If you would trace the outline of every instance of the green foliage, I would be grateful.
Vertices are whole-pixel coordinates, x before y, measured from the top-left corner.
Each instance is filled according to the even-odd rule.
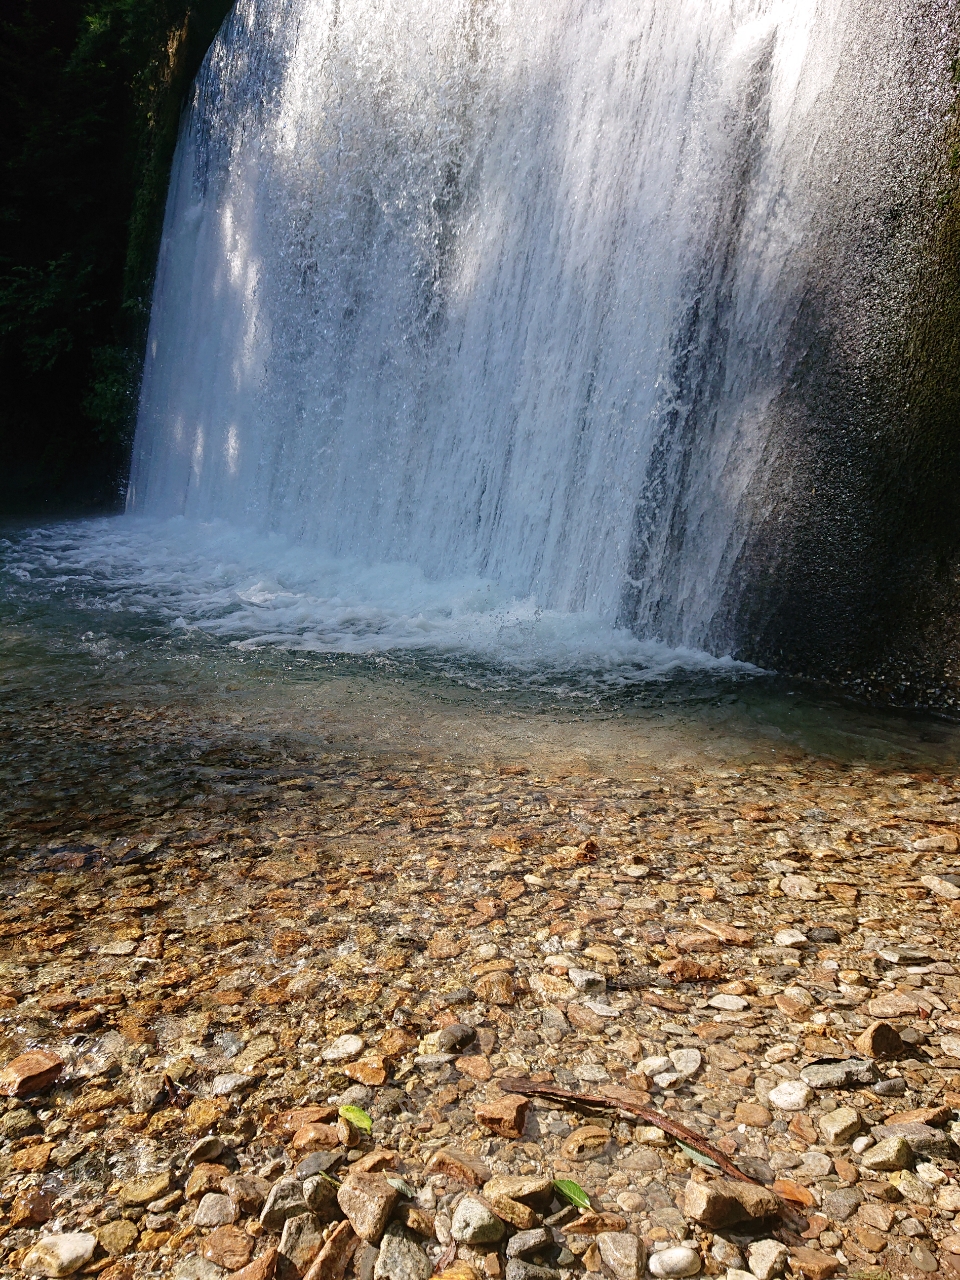
[[[0,26],[0,94],[5,127],[0,133],[0,373],[5,391],[0,406],[0,443],[6,463],[0,475],[0,509],[29,509],[44,505],[102,505],[116,500],[132,432],[144,340],[167,181],[183,99],[203,54],[228,9],[228,0],[24,0]]]

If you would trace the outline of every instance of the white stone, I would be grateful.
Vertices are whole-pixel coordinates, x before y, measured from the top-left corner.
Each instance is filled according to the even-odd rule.
[[[71,1275],[91,1260],[97,1244],[96,1237],[91,1233],[73,1232],[44,1236],[31,1248],[21,1262],[20,1269],[27,1275],[54,1277]]]
[[[728,1268],[725,1274],[725,1280],[755,1280],[752,1272],[736,1268]]]
[[[681,1048],[671,1052],[669,1056],[674,1068],[678,1075],[685,1079],[691,1078],[699,1071],[703,1060],[699,1050],[692,1048]]]
[[[921,878],[921,883],[937,896],[949,899],[955,899],[960,898],[960,887],[935,875],[926,875]]]
[[[853,1153],[858,1155],[863,1153],[876,1143],[872,1136],[865,1134],[854,1139],[851,1145],[851,1149]]]
[[[652,1077],[668,1070],[673,1066],[670,1058],[666,1056],[651,1056],[641,1060],[640,1065],[641,1070],[647,1075]]]
[[[802,1175],[819,1178],[828,1176],[833,1170],[833,1162],[827,1154],[814,1150],[808,1150],[804,1155],[798,1170]]]
[[[798,930],[789,928],[780,930],[774,936],[773,942],[776,946],[785,947],[791,947],[807,943],[807,936]]]
[[[782,1275],[786,1265],[788,1254],[786,1247],[778,1241],[771,1239],[766,1239],[751,1244],[748,1249],[748,1264],[750,1271],[757,1280],[773,1280],[773,1277]]]
[[[601,1232],[596,1238],[602,1261],[619,1280],[637,1280],[643,1269],[645,1251],[643,1245],[636,1235],[625,1232]]]
[[[802,875],[785,875],[781,881],[780,888],[784,895],[792,899],[813,901],[819,896],[816,887],[810,878]]]
[[[653,1078],[656,1085],[662,1089],[667,1089],[671,1088],[679,1082],[681,1078],[680,1074],[674,1070],[660,1073]]]
[[[665,1132],[658,1127],[652,1126],[638,1126],[634,1131],[634,1138],[637,1143],[645,1145],[662,1146],[667,1145],[666,1136]]]
[[[604,993],[606,989],[606,980],[602,974],[592,971],[576,968],[570,968],[567,975],[569,980],[577,990],[593,995],[598,995]]]
[[[942,1037],[939,1043],[940,1050],[948,1056],[954,1058],[960,1058],[960,1036],[954,1035]]]
[[[662,1278],[671,1277],[687,1277],[697,1275],[701,1268],[701,1260],[699,1254],[694,1250],[685,1246],[673,1246],[651,1255],[648,1264],[648,1269],[653,1276]]]
[[[769,1096],[770,1103],[778,1109],[792,1111],[800,1111],[807,1107],[815,1095],[813,1090],[801,1080],[787,1080],[770,1091]]]
[[[748,1000],[738,995],[720,993],[710,998],[707,1003],[709,1007],[725,1011],[738,1012],[746,1010],[749,1006]]]
[[[915,1171],[917,1177],[929,1185],[935,1187],[940,1186],[948,1180],[946,1174],[934,1164],[927,1162],[916,1165]]]
[[[936,1199],[937,1206],[942,1210],[949,1212],[956,1212],[960,1211],[960,1186],[950,1186],[943,1188],[937,1192]]]
[[[798,1047],[794,1044],[779,1044],[771,1047],[764,1055],[765,1061],[774,1064],[785,1061],[797,1056],[798,1052]]]
[[[324,1061],[331,1063],[336,1063],[349,1061],[358,1057],[365,1046],[365,1041],[358,1035],[346,1034],[339,1037],[323,1049],[321,1056]]]

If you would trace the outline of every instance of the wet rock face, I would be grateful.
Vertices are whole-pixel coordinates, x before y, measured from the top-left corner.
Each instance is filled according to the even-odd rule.
[[[0,1002],[10,1094],[0,1100],[0,1194],[10,1228],[0,1241],[0,1263],[16,1271],[47,1237],[89,1236],[112,1268],[262,1280],[293,1267],[314,1280],[418,1280],[425,1268],[531,1280],[743,1272],[759,1280],[861,1268],[923,1270],[924,1250],[947,1268],[957,1200],[960,1004],[954,901],[924,881],[957,873],[942,836],[960,810],[954,781],[786,764],[710,774],[665,769],[630,782],[461,771],[440,763],[404,773],[373,761],[302,759],[276,768],[273,801],[230,792],[223,810],[153,819],[124,815],[130,834],[85,834],[94,856],[47,847],[1,865]],[[510,1078],[528,1076],[544,1086],[609,1098],[609,1110],[516,1092]],[[761,1187],[695,1162],[698,1134]],[[777,1224],[784,1204],[804,1221],[783,1264]],[[49,1075],[14,1060],[39,1053],[61,1064]],[[555,1182],[575,1182],[590,1203],[567,1204]],[[795,896],[788,876],[804,876],[813,896]],[[684,1148],[656,1117],[689,1133]],[[28,1266],[70,1266],[40,1253]]]

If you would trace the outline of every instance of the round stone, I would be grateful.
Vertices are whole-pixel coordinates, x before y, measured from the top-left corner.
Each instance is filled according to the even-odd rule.
[[[671,1277],[687,1277],[697,1275],[701,1268],[701,1260],[697,1252],[685,1246],[674,1246],[662,1250],[651,1255],[647,1266],[653,1276],[662,1278]]]
[[[769,1095],[769,1102],[778,1109],[790,1111],[800,1111],[807,1107],[815,1095],[813,1090],[807,1084],[800,1080],[787,1080],[774,1088]]]

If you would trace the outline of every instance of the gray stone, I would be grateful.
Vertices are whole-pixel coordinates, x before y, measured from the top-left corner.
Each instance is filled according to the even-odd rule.
[[[305,1272],[322,1247],[323,1243],[322,1227],[311,1212],[287,1218],[283,1227],[279,1249],[279,1254],[288,1259],[299,1274]]]
[[[786,1247],[778,1241],[771,1239],[764,1239],[751,1244],[748,1249],[749,1269],[756,1280],[771,1280],[775,1277],[782,1275],[786,1265],[788,1254]]]
[[[357,1058],[365,1047],[365,1043],[362,1037],[356,1035],[346,1034],[340,1036],[322,1050],[321,1056],[324,1061],[330,1063],[338,1063],[350,1061]]]
[[[829,1155],[815,1150],[808,1150],[804,1155],[798,1170],[801,1175],[805,1177],[821,1178],[829,1175],[833,1169],[833,1162]]]
[[[267,1230],[280,1232],[287,1218],[298,1216],[308,1212],[308,1207],[304,1199],[303,1184],[296,1179],[285,1178],[274,1184],[269,1193],[260,1216],[260,1221]]]
[[[637,1280],[643,1271],[645,1262],[645,1247],[636,1235],[626,1232],[604,1232],[597,1235],[596,1240],[603,1263],[618,1280]]]
[[[554,1269],[538,1266],[523,1260],[514,1258],[507,1262],[504,1275],[504,1280],[560,1280],[560,1272]]]
[[[699,1070],[702,1064],[702,1054],[695,1048],[683,1048],[672,1051],[669,1055],[675,1071],[682,1078],[686,1079],[695,1075]]]
[[[314,1213],[319,1213],[333,1203],[336,1199],[338,1187],[336,1183],[332,1178],[318,1175],[303,1180],[303,1197],[309,1209]]]
[[[773,1106],[781,1110],[798,1111],[805,1109],[813,1099],[814,1095],[813,1091],[803,1080],[787,1080],[770,1090],[769,1101]]]
[[[906,1123],[878,1127],[881,1133],[904,1138],[914,1154],[939,1159],[952,1159],[955,1153],[955,1147],[949,1136],[941,1130],[921,1123]]]
[[[651,1255],[648,1262],[648,1267],[652,1275],[659,1278],[676,1277],[689,1277],[698,1274],[701,1268],[701,1259],[696,1251],[684,1245],[678,1245],[661,1250]]]
[[[904,1138],[899,1136],[892,1136],[877,1143],[877,1145],[865,1152],[861,1158],[861,1167],[873,1172],[890,1172],[906,1168],[913,1162],[913,1154],[910,1147]]]
[[[822,1211],[829,1220],[837,1223],[846,1221],[856,1212],[863,1199],[861,1192],[856,1186],[845,1188],[840,1188],[829,1193],[823,1198]]]
[[[226,1270],[199,1255],[194,1253],[184,1259],[176,1265],[172,1273],[173,1280],[220,1280],[228,1274]]]
[[[295,1170],[295,1175],[298,1179],[303,1180],[328,1171],[344,1159],[344,1149],[335,1149],[331,1151],[319,1151],[311,1153],[298,1163]]]
[[[382,1239],[373,1274],[375,1280],[428,1280],[433,1270],[433,1264],[418,1243],[398,1225],[392,1224],[386,1231]]]
[[[871,1084],[877,1079],[877,1071],[873,1062],[865,1059],[854,1058],[834,1063],[813,1063],[801,1069],[800,1078],[815,1089],[829,1089]]]
[[[98,1241],[93,1234],[82,1232],[45,1235],[30,1249],[20,1264],[21,1271],[28,1275],[58,1277],[71,1275],[91,1260]]]
[[[374,1273],[379,1251],[378,1247],[367,1241],[362,1241],[353,1256],[353,1270],[357,1280],[374,1280]]]
[[[822,1116],[818,1122],[821,1134],[828,1143],[835,1145],[847,1142],[859,1130],[861,1122],[859,1114],[856,1110],[850,1107],[843,1106]]]
[[[238,1073],[225,1073],[214,1076],[209,1088],[209,1096],[214,1097],[225,1097],[235,1094],[249,1091],[256,1087],[258,1080],[258,1076]]]
[[[236,1210],[232,1200],[228,1195],[213,1192],[209,1192],[201,1198],[192,1220],[195,1226],[211,1228],[232,1224],[236,1217]]]
[[[553,1237],[550,1231],[541,1227],[517,1232],[507,1243],[506,1250],[507,1258],[520,1257],[538,1252],[553,1246]]]
[[[475,1196],[467,1195],[462,1198],[454,1212],[451,1225],[451,1232],[453,1239],[460,1243],[477,1245],[482,1244],[495,1243],[502,1239],[505,1232],[504,1222],[485,1204]]]
[[[259,1214],[270,1191],[270,1184],[265,1180],[254,1175],[244,1174],[235,1174],[223,1179],[222,1190],[229,1195],[237,1210],[238,1217],[251,1216]]]
[[[451,1052],[462,1048],[474,1040],[477,1033],[473,1027],[458,1022],[441,1029],[437,1036],[437,1047],[442,1052]]]
[[[722,1237],[716,1236],[710,1250],[711,1255],[722,1267],[734,1269],[743,1270],[745,1265],[743,1255],[737,1247]]]
[[[896,1174],[895,1178],[891,1179],[904,1199],[912,1203],[927,1206],[932,1206],[935,1198],[934,1188],[914,1175],[911,1171],[904,1169]]]
[[[894,1077],[878,1081],[872,1088],[872,1092],[883,1097],[897,1097],[902,1096],[906,1093],[907,1085],[906,1079],[902,1077]]]

